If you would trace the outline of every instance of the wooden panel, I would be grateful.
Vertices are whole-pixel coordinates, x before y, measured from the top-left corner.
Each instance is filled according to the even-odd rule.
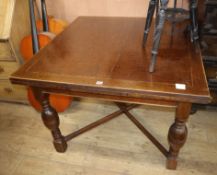
[[[212,66],[209,67],[207,66],[205,70],[206,71],[206,75],[208,79],[212,78],[213,79],[217,79],[217,67],[213,67],[215,66],[211,67]]]
[[[7,60],[15,60],[14,56],[8,41],[2,42],[4,41],[0,42],[0,61]]]
[[[14,85],[13,85],[7,80],[0,80],[0,100],[7,101],[13,101],[22,102],[26,102],[26,93],[27,95],[26,88],[24,86]]]
[[[29,14],[29,10],[28,1],[26,0],[16,0],[16,4],[15,6],[13,20],[11,33],[10,40],[11,45],[16,56],[18,62],[22,63],[22,58],[19,50],[21,39],[30,34],[31,29],[30,27]]]
[[[29,13],[28,2],[27,0],[0,0],[0,10],[1,8],[0,15],[0,55],[0,100],[9,101],[24,102],[26,98],[26,91],[25,87],[11,85],[8,79],[10,75],[16,70],[17,70],[19,66],[22,61],[20,54],[19,49],[20,42],[22,38],[30,33]]]
[[[0,13],[0,39],[4,39],[5,40],[9,38],[10,34],[11,27],[12,21],[13,12],[15,0],[1,0],[0,3],[0,10],[1,8]]]
[[[17,62],[11,62],[1,61],[0,64],[0,80],[5,79],[9,79],[10,75],[17,69],[18,69],[19,65]]]
[[[19,62],[22,62],[22,58],[19,51],[19,47],[21,39],[25,36],[30,34],[29,10],[28,5],[28,1],[26,0],[1,0],[0,3],[0,40],[10,41],[9,42],[11,46],[8,48],[4,48],[8,46],[1,46],[4,44],[0,44],[0,60],[10,59],[11,55],[11,51],[14,54]]]
[[[212,102],[209,104],[213,105],[217,105],[217,92],[212,90],[210,91],[212,98]]]

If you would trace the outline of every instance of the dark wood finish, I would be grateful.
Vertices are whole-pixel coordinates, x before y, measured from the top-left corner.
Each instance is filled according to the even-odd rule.
[[[26,64],[19,69],[16,73],[11,76],[11,82],[32,86],[38,86],[52,91],[52,89],[69,93],[82,92],[106,95],[117,96],[120,100],[124,97],[158,99],[172,101],[184,101],[204,103],[209,102],[209,94],[201,59],[200,53],[195,53],[191,42],[187,40],[181,31],[174,37],[173,46],[170,45],[170,35],[168,34],[163,36],[162,43],[159,54],[159,65],[155,68],[159,71],[153,74],[149,74],[148,70],[150,50],[153,46],[150,38],[145,50],[142,47],[143,30],[145,18],[101,18],[87,17],[85,18],[79,18],[62,33],[54,39],[52,43],[35,56]],[[178,90],[175,86],[176,83],[186,84],[186,90]],[[179,30],[183,31],[186,25],[179,25]],[[103,85],[96,85],[97,80],[103,81]],[[166,24],[166,28],[169,30],[170,26]]]
[[[176,169],[177,163],[177,159],[179,152],[180,148],[185,144],[187,136],[187,129],[186,124],[185,124],[189,116],[191,109],[191,104],[189,103],[180,103],[177,108],[176,111],[176,115],[174,124],[172,124],[169,130],[168,137],[168,139],[170,146],[167,162],[167,168],[172,169]]]
[[[43,111],[42,115],[45,125],[52,131],[57,151],[63,152],[66,148],[66,141],[91,129],[113,118],[124,112],[150,140],[155,143],[164,155],[169,155],[167,166],[170,169],[176,169],[176,161],[179,150],[186,140],[185,123],[188,116],[188,111],[192,102],[203,103],[209,103],[210,97],[200,53],[195,53],[191,42],[185,38],[182,32],[178,32],[173,38],[173,45],[171,46],[171,37],[168,33],[162,36],[161,45],[159,52],[157,70],[153,75],[149,73],[148,68],[150,61],[149,57],[152,46],[151,38],[147,40],[146,50],[142,47],[143,37],[143,31],[145,22],[145,18],[122,18],[100,17],[80,17],[62,33],[30,60],[11,76],[11,82],[34,87],[35,91],[40,90],[40,94],[34,96],[43,97],[38,99],[43,105]],[[141,104],[168,105],[177,107],[176,119],[169,132],[169,136],[170,150],[167,152],[165,148],[161,147],[159,142],[128,112],[129,106],[122,105],[120,110],[63,138],[59,128],[59,121],[57,113],[50,106],[47,99],[47,93],[59,93],[82,97],[86,97],[97,98],[119,102],[137,103]],[[181,90],[175,87],[177,83],[185,85],[186,89]],[[185,25],[179,23],[178,30],[184,31]],[[170,27],[166,22],[165,28],[170,31]],[[153,36],[153,28],[149,33]]]
[[[59,117],[55,109],[54,109],[50,106],[49,99],[49,94],[45,93],[44,94],[41,90],[37,89],[34,88],[33,91],[36,98],[41,104],[42,108],[42,112],[41,114],[44,124],[51,132],[54,140],[53,141],[54,146],[57,152],[65,152],[67,147],[67,144],[59,128],[60,120],[59,122]]]

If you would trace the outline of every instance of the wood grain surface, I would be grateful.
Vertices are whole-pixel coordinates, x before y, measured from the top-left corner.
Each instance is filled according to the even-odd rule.
[[[130,98],[142,98],[161,99],[175,101],[182,101],[202,103],[208,103],[210,98],[200,54],[195,52],[191,42],[182,34],[187,24],[178,24],[176,33],[173,37],[171,45],[170,25],[167,24],[162,38],[158,61],[156,68],[156,72],[151,75],[148,71],[148,67],[150,60],[150,52],[152,45],[152,31],[149,38],[148,43],[145,49],[142,48],[142,41],[145,18],[128,18],[96,17],[80,17],[74,22],[61,34],[53,40],[53,42],[39,52],[33,59],[19,69],[11,78],[12,82],[32,86],[37,86],[41,88],[46,88],[50,91],[61,90],[66,93],[76,92],[81,93],[94,93],[100,95],[116,96],[120,99],[121,97]],[[176,83],[185,85],[187,89],[183,90],[177,89]]]

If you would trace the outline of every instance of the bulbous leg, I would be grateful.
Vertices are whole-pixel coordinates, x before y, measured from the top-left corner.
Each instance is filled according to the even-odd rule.
[[[60,120],[59,122],[59,117],[55,109],[50,106],[49,101],[49,94],[45,93],[41,93],[43,92],[36,89],[33,89],[34,94],[36,99],[41,103],[42,108],[42,112],[41,114],[44,125],[51,131],[53,138],[53,143],[55,148],[57,152],[65,152],[67,148],[67,144],[64,138],[61,133],[60,129],[59,128]]]
[[[175,121],[172,125],[169,130],[168,137],[168,139],[170,146],[169,152],[167,158],[167,168],[170,169],[176,169],[177,165],[177,159],[179,152],[181,148],[185,143],[187,138],[187,131],[186,122],[188,119],[191,109],[191,104],[189,103],[180,103],[177,108],[176,112],[176,116]]]

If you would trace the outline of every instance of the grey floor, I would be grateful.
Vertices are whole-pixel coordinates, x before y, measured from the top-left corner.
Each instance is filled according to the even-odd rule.
[[[176,171],[165,170],[165,158],[135,126],[123,115],[95,129],[76,138],[68,143],[68,149],[66,153],[62,154],[55,152],[53,147],[50,133],[43,125],[40,118],[40,114],[30,107],[26,105],[13,104],[7,103],[0,103],[0,175],[141,175],[154,175],[158,174],[169,175],[187,175],[189,174],[202,175],[208,174],[213,175],[217,174],[217,111],[199,111],[189,119],[188,125],[189,133],[187,142],[180,154],[178,167]],[[61,121],[61,128],[64,134],[66,134],[102,117],[118,108],[110,102],[106,102],[87,99],[81,99],[73,102],[70,109],[60,115]],[[174,120],[174,109],[162,108],[156,107],[140,106],[139,108],[132,110],[132,113],[168,148],[167,135],[168,128]]]

